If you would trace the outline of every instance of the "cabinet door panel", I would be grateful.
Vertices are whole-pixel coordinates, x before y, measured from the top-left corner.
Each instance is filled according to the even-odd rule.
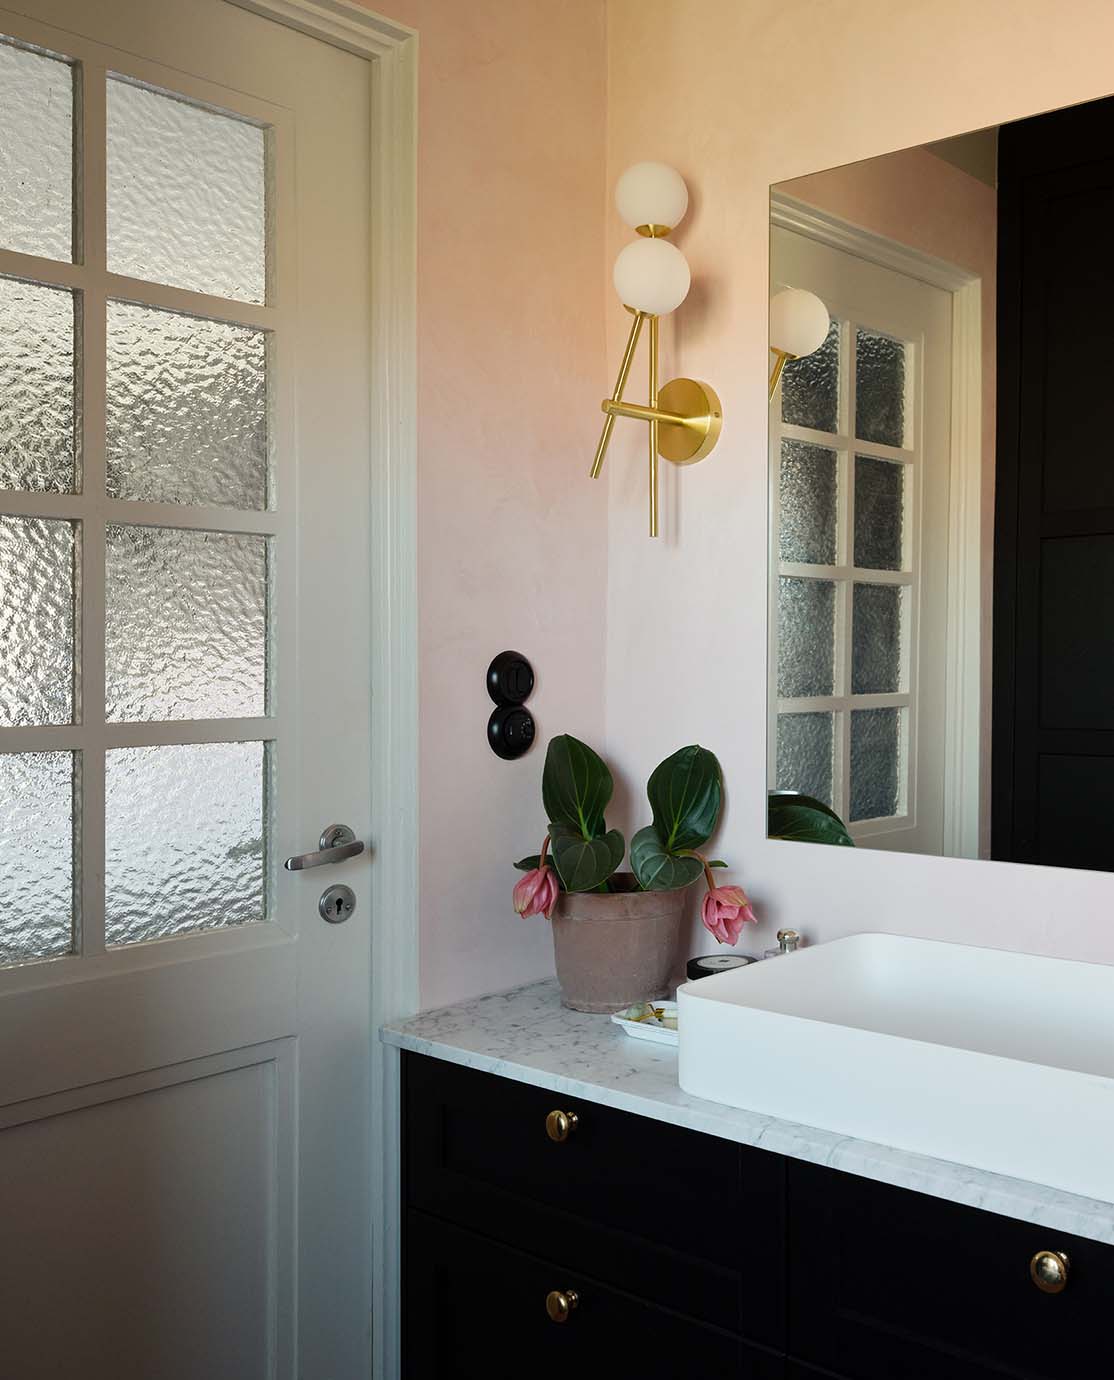
[[[795,1161],[789,1165],[789,1350],[794,1356],[853,1380],[991,1380],[1081,1380],[1109,1369],[1108,1321],[1114,1306],[1114,1249],[1059,1232]],[[1067,1288],[1056,1296],[1040,1292],[1029,1278],[1029,1260],[1041,1250],[1065,1251],[1070,1262]]]
[[[784,1345],[784,1160],[765,1152],[422,1056],[405,1057],[406,1193],[409,1205],[532,1252],[590,1263],[594,1275],[706,1322],[724,1326],[780,1350]],[[563,1144],[548,1139],[546,1114],[557,1109],[577,1114],[577,1127]]]
[[[574,1269],[545,1261],[412,1210],[407,1216],[404,1258],[403,1374],[409,1380],[566,1380],[570,1377],[714,1375],[719,1380],[784,1380],[784,1361],[778,1356],[750,1347],[722,1329],[708,1327],[604,1285]],[[546,1297],[552,1290],[575,1291],[578,1303],[564,1323],[552,1323],[546,1312]]]

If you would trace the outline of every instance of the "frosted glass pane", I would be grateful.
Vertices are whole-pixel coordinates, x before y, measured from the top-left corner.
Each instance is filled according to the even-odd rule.
[[[831,806],[833,783],[833,714],[828,713],[779,714],[777,721],[777,756],[776,785],[779,790],[795,791],[810,795]]]
[[[75,536],[73,524],[61,521],[0,516],[0,727],[67,724],[73,721],[74,650]]]
[[[797,697],[833,694],[834,658],[834,582],[782,576],[779,581],[778,618],[778,695],[784,697]]]
[[[833,320],[824,343],[814,354],[787,363],[782,375],[781,392],[782,422],[833,433],[838,432],[840,360],[840,323]]]
[[[855,459],[854,538],[854,565],[864,569],[899,570],[903,568],[904,503],[905,465],[859,455]]]
[[[262,716],[266,711],[267,537],[114,525],[106,533],[106,712],[109,722]]]
[[[786,562],[834,565],[836,561],[837,501],[837,456],[836,451],[798,441],[783,439],[781,445],[779,546],[781,559]]]
[[[852,692],[856,694],[897,693],[902,687],[901,664],[903,593],[902,587],[856,583],[853,590],[852,643]]]
[[[72,202],[73,172],[73,67],[59,60],[0,42],[0,247],[53,259],[72,260],[73,219]]]
[[[0,277],[0,488],[59,493],[73,492],[75,485],[75,419],[74,300],[71,292]]]
[[[899,447],[906,445],[905,432],[906,347],[904,343],[860,327],[856,333],[856,437],[863,440]]]
[[[117,79],[107,83],[107,168],[108,266],[113,272],[216,295],[259,303],[265,300],[265,133],[259,127]]]
[[[106,756],[106,943],[121,945],[183,932],[257,921],[264,919],[264,744],[257,742],[112,749]]]
[[[893,708],[852,711],[850,729],[850,802],[849,817],[851,821],[894,816],[898,811],[902,792],[901,773],[902,769],[900,747],[902,710]]]
[[[109,495],[122,498],[259,509],[267,503],[266,333],[248,328],[113,301],[108,308],[107,363],[107,455]]]
[[[73,755],[67,751],[0,755],[0,964],[71,952],[73,945]]]

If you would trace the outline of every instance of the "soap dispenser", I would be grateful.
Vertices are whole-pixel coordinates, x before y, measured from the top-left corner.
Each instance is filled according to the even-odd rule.
[[[778,946],[764,951],[764,958],[772,958],[796,951],[800,946],[801,938],[798,932],[792,929],[780,929],[777,933]]]

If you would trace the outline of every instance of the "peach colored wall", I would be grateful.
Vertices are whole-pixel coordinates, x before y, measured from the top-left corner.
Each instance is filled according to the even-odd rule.
[[[587,483],[605,364],[601,287],[604,259],[606,65],[604,0],[383,0],[370,6],[419,31],[419,424],[418,535],[420,643],[420,970],[423,1007],[525,982],[552,972],[551,940],[544,920],[520,921],[510,905],[514,859],[537,849],[545,826],[540,801],[541,745],[513,764],[496,759],[486,744],[486,667],[493,654],[510,646],[531,657],[539,680],[531,703],[541,738],[566,730],[597,742],[602,738],[607,519],[605,494]]]
[[[970,271],[980,278],[982,345],[982,475],[980,525],[981,565],[982,682],[979,708],[981,745],[979,855],[990,856],[993,551],[996,413],[996,293],[997,195],[994,189],[924,149],[914,148],[787,181],[777,190],[861,227]]]
[[[1103,874],[790,844],[765,838],[766,430],[768,190],[771,183],[1109,93],[1113,86],[1114,10],[1106,0],[928,0],[899,4],[881,0],[609,0],[608,183],[636,158],[658,157],[679,167],[693,192],[693,208],[678,238],[698,278],[693,294],[663,334],[663,369],[710,379],[721,393],[726,419],[721,445],[703,464],[667,476],[665,534],[656,544],[645,537],[643,433],[630,423],[610,455],[607,746],[628,779],[639,781],[665,751],[697,738],[717,750],[725,767],[730,802],[716,850],[752,888],[763,925],[746,946],[763,945],[778,925],[792,922],[814,940],[875,928],[1114,962],[1114,877]],[[609,360],[613,366],[625,332],[623,310],[608,298]],[[627,237],[613,214],[609,217],[609,260]]]

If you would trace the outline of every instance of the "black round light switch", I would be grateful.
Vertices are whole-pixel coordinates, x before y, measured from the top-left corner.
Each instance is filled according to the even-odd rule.
[[[513,651],[504,651],[495,657],[488,668],[487,685],[490,698],[498,705],[522,705],[534,689],[534,672],[528,660],[520,653]]]
[[[522,756],[532,745],[535,734],[535,723],[529,711],[519,705],[501,705],[493,711],[488,723],[488,741],[494,752],[503,759],[512,760]]]

